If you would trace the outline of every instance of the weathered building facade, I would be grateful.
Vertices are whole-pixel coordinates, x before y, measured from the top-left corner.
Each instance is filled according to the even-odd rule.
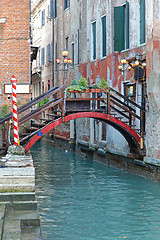
[[[4,105],[8,106],[8,111],[11,104],[11,83],[10,81],[13,74],[17,80],[17,84],[18,104],[22,105],[27,102],[30,98],[30,0],[22,0],[24,1],[17,0],[13,2],[11,1],[1,0],[0,17],[0,104],[1,110]]]
[[[155,158],[159,159],[159,151],[160,147],[159,140],[159,83],[159,69],[159,35],[158,24],[159,20],[158,15],[159,8],[155,6],[155,2],[147,0],[111,1],[96,0],[92,1],[88,0],[83,1],[65,0],[56,1],[51,1],[53,5],[53,28],[54,36],[52,39],[53,43],[54,67],[52,74],[53,82],[55,86],[60,86],[63,82],[63,66],[57,66],[55,59],[58,57],[61,58],[61,51],[66,47],[69,51],[69,57],[72,58],[72,67],[67,69],[66,73],[67,85],[71,84],[74,78],[77,82],[81,75],[87,79],[89,84],[97,83],[104,77],[109,86],[124,94],[128,97],[144,107],[145,103],[146,115],[146,124],[145,145],[147,152],[147,159]],[[76,123],[71,123],[70,130],[70,137],[75,139],[75,131],[77,143],[85,144],[93,148],[98,148],[102,146],[110,151],[127,155],[129,152],[128,144],[121,134],[110,126],[106,126],[98,121],[85,119],[87,120],[76,120]],[[127,68],[123,72],[118,69],[122,59],[126,59],[129,64],[132,68],[128,72]],[[141,63],[141,75],[135,64],[137,60]],[[160,1],[156,1],[158,7]],[[145,64],[147,64],[145,76]],[[68,136],[68,131],[64,135]]]

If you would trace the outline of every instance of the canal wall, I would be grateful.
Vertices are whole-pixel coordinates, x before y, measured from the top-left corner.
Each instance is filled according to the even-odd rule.
[[[37,204],[35,190],[35,169],[33,164],[33,160],[31,155],[26,156],[23,147],[19,146],[12,146],[8,148],[8,154],[0,159],[0,240],[6,240],[13,239],[17,240],[24,239],[42,239],[40,225],[40,217],[37,210]]]

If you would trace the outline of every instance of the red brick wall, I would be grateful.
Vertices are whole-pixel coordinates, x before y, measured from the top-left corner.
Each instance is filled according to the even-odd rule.
[[[4,84],[9,83],[13,73],[18,81],[17,83],[30,83],[30,41],[29,43],[30,35],[30,9],[29,0],[16,0],[12,1],[8,0],[1,0],[0,14],[0,18],[6,18],[6,23],[0,23],[0,81],[1,97],[0,106],[6,103],[10,104],[12,102],[7,100],[8,94],[4,94]],[[22,103],[26,102],[30,98],[30,94],[18,94],[17,99]]]

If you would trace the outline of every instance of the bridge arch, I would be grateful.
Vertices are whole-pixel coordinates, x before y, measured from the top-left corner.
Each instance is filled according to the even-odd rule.
[[[108,115],[104,113],[92,112],[82,112],[78,113],[70,114],[63,118],[63,122],[61,117],[58,119],[53,121],[40,130],[37,134],[32,137],[26,146],[25,149],[26,153],[44,134],[63,123],[76,119],[83,118],[94,118],[105,122],[113,127],[119,131],[124,137],[127,141],[130,147],[130,151],[134,153],[138,154],[140,149],[139,150],[140,138],[136,132],[130,127],[126,124],[112,116],[108,116]]]

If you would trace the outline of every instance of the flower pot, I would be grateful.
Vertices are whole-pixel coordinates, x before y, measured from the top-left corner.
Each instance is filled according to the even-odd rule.
[[[90,88],[90,92],[96,93],[101,92],[103,92],[103,90],[101,89],[96,88],[98,89],[95,88],[95,90],[93,87],[91,90]]]

